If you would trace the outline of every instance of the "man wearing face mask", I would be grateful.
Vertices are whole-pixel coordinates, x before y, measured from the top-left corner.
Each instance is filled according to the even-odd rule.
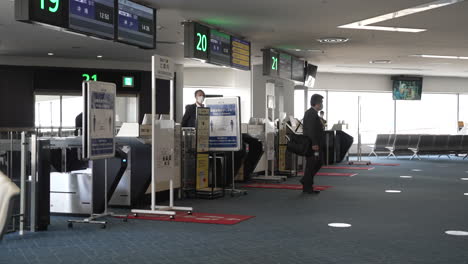
[[[196,111],[197,107],[204,107],[203,103],[205,98],[205,94],[203,90],[197,90],[195,93],[195,97],[196,101],[195,104],[188,105],[186,106],[184,115],[181,124],[182,127],[195,127],[196,121]]]
[[[319,171],[322,165],[322,155],[321,155],[323,143],[324,133],[324,128],[322,123],[318,114],[323,108],[323,96],[318,94],[314,94],[311,98],[311,108],[305,112],[303,123],[303,135],[307,136],[312,143],[312,148],[314,155],[307,157],[305,170],[304,177],[300,180],[303,185],[303,192],[311,194],[318,194],[319,191],[313,191],[314,178],[315,174]]]

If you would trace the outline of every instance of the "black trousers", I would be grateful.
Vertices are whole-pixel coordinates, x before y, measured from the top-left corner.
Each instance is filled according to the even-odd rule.
[[[306,166],[303,178],[302,179],[303,187],[304,185],[303,189],[307,191],[312,190],[314,182],[314,177],[318,171],[319,171],[322,166],[322,159],[323,155],[320,155],[318,158],[314,156],[308,157],[306,159]]]

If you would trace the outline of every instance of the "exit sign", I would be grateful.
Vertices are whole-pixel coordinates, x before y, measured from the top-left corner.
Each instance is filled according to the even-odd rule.
[[[134,87],[134,77],[132,76],[124,76],[122,82],[122,86],[125,87]]]
[[[15,0],[15,20],[22,21],[35,23],[35,22],[49,25],[64,28],[68,28],[68,12],[69,0]]]

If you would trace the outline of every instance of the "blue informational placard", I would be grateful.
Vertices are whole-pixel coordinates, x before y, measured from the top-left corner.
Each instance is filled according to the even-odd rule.
[[[209,147],[210,151],[236,151],[240,150],[241,143],[240,118],[240,97],[223,97],[221,98],[207,98],[205,102],[206,107],[210,107],[210,128]]]
[[[114,126],[116,87],[114,83],[107,83],[101,82],[89,81],[84,83],[85,110],[84,113],[84,129],[85,133],[83,138],[85,149],[85,158],[92,159],[100,159],[114,157],[115,153]]]

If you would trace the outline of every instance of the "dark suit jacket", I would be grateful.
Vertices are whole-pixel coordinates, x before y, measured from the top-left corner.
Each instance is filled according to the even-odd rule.
[[[196,104],[192,104],[190,105],[186,105],[185,110],[185,111],[181,124],[182,127],[195,127],[196,125],[196,110],[197,106]]]
[[[311,141],[313,145],[317,145],[322,146],[324,142],[324,128],[317,111],[315,109],[311,108],[310,109],[306,111],[303,120],[303,135],[307,136]]]

